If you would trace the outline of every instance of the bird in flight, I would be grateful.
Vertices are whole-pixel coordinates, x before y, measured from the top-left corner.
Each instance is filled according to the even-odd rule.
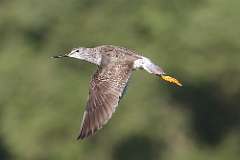
[[[51,57],[54,58],[71,57],[86,61],[94,64],[98,66],[96,73],[94,74],[90,83],[90,87],[89,96],[85,110],[83,116],[79,135],[78,135],[77,139],[83,139],[94,134],[98,130],[102,128],[104,124],[108,122],[115,110],[127,86],[128,81],[133,71],[139,69],[143,69],[150,73],[160,77],[164,80],[182,87],[182,84],[176,79],[166,74],[165,73],[162,68],[155,64],[149,59],[141,55],[137,52],[126,48],[110,45],[102,45],[92,48],[87,48],[81,47],[72,49],[69,53],[62,55]]]

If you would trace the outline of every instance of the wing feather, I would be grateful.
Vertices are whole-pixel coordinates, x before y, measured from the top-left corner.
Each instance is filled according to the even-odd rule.
[[[89,99],[84,113],[82,122],[80,132],[78,139],[83,139],[89,136],[94,134],[98,129],[102,128],[104,124],[106,124],[111,117],[115,110],[119,102],[127,83],[132,71],[132,67],[133,63],[121,63],[119,64],[109,64],[109,66],[99,67],[97,71],[94,75],[91,81],[90,86]]]

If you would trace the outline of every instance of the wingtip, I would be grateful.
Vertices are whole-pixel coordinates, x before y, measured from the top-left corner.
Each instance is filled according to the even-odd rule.
[[[90,136],[91,135],[88,131],[88,133],[84,133],[84,131],[82,129],[80,133],[77,137],[76,140],[82,140]]]
[[[82,131],[77,137],[76,139],[77,141],[82,140],[86,137],[84,135],[83,137]]]
[[[75,139],[78,141],[82,140],[83,139],[79,136]]]

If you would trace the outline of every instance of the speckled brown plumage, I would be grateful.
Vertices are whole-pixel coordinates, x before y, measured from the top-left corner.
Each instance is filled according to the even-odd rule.
[[[166,81],[174,83],[181,86],[181,84],[175,79],[165,74],[161,67],[155,64],[149,59],[141,55],[135,51],[122,47],[115,46],[111,45],[103,45],[92,48],[86,48],[82,47],[78,48],[74,48],[71,52],[63,55],[57,56],[52,57],[54,58],[69,57],[75,58],[89,62],[94,64],[98,66],[96,73],[94,74],[90,83],[90,87],[89,96],[86,108],[84,112],[79,135],[77,139],[83,139],[89,136],[94,134],[98,129],[102,128],[104,124],[106,124],[112,115],[115,111],[122,96],[133,70],[138,69],[143,69],[152,74],[159,76]]]
[[[123,91],[132,72],[133,68],[133,64],[137,57],[132,56],[130,53],[127,54],[121,50],[118,50],[108,46],[102,48],[101,53],[103,55],[102,62],[97,71],[94,75],[91,81],[90,86],[90,91],[89,98],[82,122],[82,124],[79,137],[78,138],[82,139],[89,136],[93,134],[105,124],[110,119],[116,108],[122,95]]]

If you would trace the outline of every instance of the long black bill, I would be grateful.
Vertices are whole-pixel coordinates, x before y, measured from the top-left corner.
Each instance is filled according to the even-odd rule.
[[[52,56],[51,58],[58,58],[69,57],[66,55],[60,55],[56,56]]]

